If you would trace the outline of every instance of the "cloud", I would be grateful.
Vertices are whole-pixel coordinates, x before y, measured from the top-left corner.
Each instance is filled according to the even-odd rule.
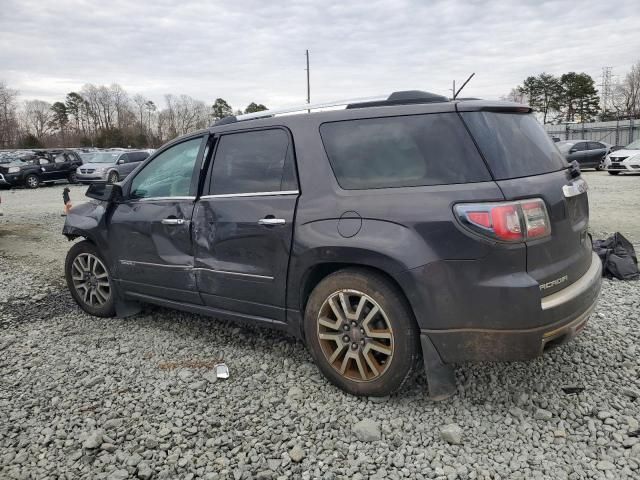
[[[254,101],[275,107],[303,102],[306,97],[305,48],[311,51],[312,102],[385,94],[395,90],[424,89],[447,95],[454,77],[459,85],[473,71],[477,75],[465,90],[465,95],[494,98],[507,93],[527,76],[544,71],[555,74],[577,71],[590,73],[598,82],[602,66],[612,66],[614,75],[623,75],[640,57],[640,36],[636,34],[640,19],[637,0],[618,0],[616,10],[626,15],[612,16],[610,5],[600,1],[428,1],[416,0],[292,1],[268,2],[255,0],[178,2],[164,0],[39,2],[28,0],[2,0],[0,22],[0,79],[19,90],[23,98],[41,98],[53,102],[86,83],[122,85],[130,94],[141,93],[161,104],[164,93],[186,94],[211,103],[220,96],[239,109]]]

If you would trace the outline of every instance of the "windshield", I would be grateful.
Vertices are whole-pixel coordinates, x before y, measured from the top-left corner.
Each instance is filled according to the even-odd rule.
[[[625,149],[632,150],[640,150],[640,140],[636,140],[625,147]]]
[[[546,133],[541,125],[532,114],[488,112],[463,112],[462,116],[478,145],[496,180],[501,180],[543,174],[561,170],[568,167],[567,162]]]
[[[103,152],[99,153],[95,153],[93,157],[88,160],[91,163],[115,163],[121,154],[121,152]]]

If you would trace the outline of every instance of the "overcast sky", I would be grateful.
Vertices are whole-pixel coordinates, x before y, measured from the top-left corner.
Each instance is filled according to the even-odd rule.
[[[211,104],[217,96],[227,99],[235,109],[254,101],[273,107],[301,103],[306,99],[305,48],[311,51],[311,102],[378,95],[405,89],[421,89],[447,95],[453,78],[460,84],[472,71],[477,75],[465,90],[465,95],[498,99],[527,76],[545,71],[557,75],[568,71],[589,72],[599,84],[602,66],[612,66],[614,75],[623,75],[640,57],[640,5],[637,0],[602,0],[540,1],[314,0],[283,1],[253,0],[215,1],[137,0],[67,1],[0,0],[0,80],[18,90],[24,99],[63,100],[66,93],[79,90],[84,83],[104,84],[119,83],[131,94],[140,93],[161,104],[164,93],[187,94]]]

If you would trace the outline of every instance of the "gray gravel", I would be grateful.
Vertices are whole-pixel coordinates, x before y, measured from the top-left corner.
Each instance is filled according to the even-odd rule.
[[[425,376],[420,376],[396,396],[380,399],[357,399],[338,391],[321,376],[301,342],[277,333],[153,307],[129,319],[97,319],[84,314],[74,304],[65,288],[61,265],[69,244],[61,235],[61,185],[34,190],[0,191],[5,215],[0,222],[0,478],[185,479],[371,478],[512,479],[640,478],[640,399],[640,282],[605,281],[602,299],[587,329],[574,342],[551,351],[539,360],[524,363],[464,365],[457,367],[459,390],[454,398],[437,404],[425,398]],[[640,240],[640,177],[611,177],[604,173],[588,173],[587,178],[592,188],[593,231],[598,235],[620,230],[636,243]],[[215,381],[210,369],[222,349],[232,377]],[[84,189],[74,186],[70,195],[78,203]],[[565,394],[562,387],[583,387],[578,394]],[[634,218],[619,218],[632,209]],[[609,197],[625,199],[623,205]]]

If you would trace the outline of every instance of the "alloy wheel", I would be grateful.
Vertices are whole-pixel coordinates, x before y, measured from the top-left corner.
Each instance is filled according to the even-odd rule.
[[[112,184],[117,182],[118,180],[118,174],[114,172],[113,172],[109,174],[108,179],[108,183],[110,183]]]
[[[27,179],[27,183],[30,188],[34,188],[38,186],[39,182],[36,176],[29,176]]]
[[[111,293],[111,289],[108,272],[102,261],[96,256],[90,253],[81,253],[74,259],[71,269],[71,273],[74,287],[80,298],[88,305],[92,307],[100,307],[110,300]]]
[[[334,293],[327,298],[320,309],[317,320],[317,335],[322,350],[329,364],[344,377],[357,382],[368,382],[379,378],[388,368],[393,358],[394,348],[394,340],[392,326],[385,312],[375,300],[365,293],[355,290],[341,290]]]

